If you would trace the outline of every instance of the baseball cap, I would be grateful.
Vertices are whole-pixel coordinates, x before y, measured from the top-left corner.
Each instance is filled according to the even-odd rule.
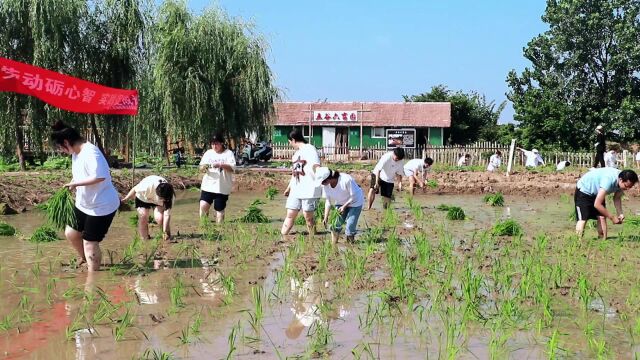
[[[320,167],[316,169],[315,176],[315,185],[318,186],[322,185],[322,182],[327,179],[330,175],[331,171],[328,167]]]

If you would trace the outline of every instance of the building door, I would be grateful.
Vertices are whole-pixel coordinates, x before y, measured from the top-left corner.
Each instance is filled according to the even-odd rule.
[[[336,132],[336,127],[322,127],[322,136],[323,154],[333,154],[336,146],[335,142]]]

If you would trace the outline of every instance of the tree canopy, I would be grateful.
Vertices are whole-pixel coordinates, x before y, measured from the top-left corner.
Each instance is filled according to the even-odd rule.
[[[515,113],[514,119],[518,121],[524,145],[532,147],[556,146],[566,148],[592,148],[594,128],[601,123],[609,133],[618,133],[620,141],[630,141],[640,136],[640,82],[638,76],[640,69],[640,0],[610,0],[594,1],[548,0],[542,20],[549,25],[549,30],[533,38],[524,49],[524,55],[532,64],[519,74],[513,69],[506,77],[510,90],[507,95],[514,105]]]
[[[474,142],[479,140],[492,141],[496,141],[495,137],[498,127],[497,123],[500,115],[506,104],[507,103],[503,102],[497,106],[494,101],[487,101],[484,95],[474,92],[452,91],[443,85],[438,85],[431,88],[431,90],[425,93],[410,96],[404,95],[403,97],[406,102],[451,102],[451,128],[445,130],[445,137],[450,144],[465,144]]]

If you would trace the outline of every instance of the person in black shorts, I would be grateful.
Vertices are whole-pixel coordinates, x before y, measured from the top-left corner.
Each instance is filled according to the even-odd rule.
[[[394,184],[396,180],[401,178],[404,174],[404,169],[403,169],[405,153],[403,148],[395,148],[394,150],[384,154],[373,169],[371,174],[370,189],[368,195],[368,209],[370,210],[375,199],[375,194],[380,193],[383,198],[383,207],[386,209],[390,204],[392,199]]]
[[[170,226],[171,210],[175,197],[175,192],[173,186],[160,176],[152,175],[146,177],[135,186],[130,191],[120,202],[125,202],[134,198],[136,210],[138,214],[138,230],[139,234],[142,239],[150,239],[149,230],[149,213],[153,208],[154,220],[163,229],[163,240],[171,240],[171,230]]]
[[[204,173],[201,186],[200,207],[200,217],[208,217],[210,208],[212,204],[216,213],[216,222],[221,223],[224,219],[224,214],[229,196],[232,190],[232,178],[236,163],[234,154],[226,148],[224,138],[221,134],[217,134],[211,140],[211,148],[204,153],[199,166],[200,171]]]

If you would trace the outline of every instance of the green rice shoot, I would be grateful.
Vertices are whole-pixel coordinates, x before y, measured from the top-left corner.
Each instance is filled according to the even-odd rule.
[[[265,193],[265,197],[269,200],[273,200],[278,193],[279,192],[278,189],[272,186],[269,186],[266,191]]]
[[[522,227],[515,221],[511,219],[507,219],[509,220],[500,221],[496,223],[492,229],[491,234],[498,236],[518,236],[523,234]]]
[[[48,222],[53,228],[61,230],[65,228],[65,226],[70,225],[71,227],[75,227],[77,221],[74,210],[74,202],[73,197],[68,188],[62,188],[55,193],[47,202],[46,215]]]
[[[456,206],[452,206],[448,208],[446,218],[449,220],[463,220],[467,217],[466,216],[462,208]]]
[[[53,242],[60,240],[55,229],[47,225],[43,225],[35,230],[34,232],[28,240],[29,241],[35,243]]]
[[[16,229],[12,226],[4,222],[1,222],[0,220],[0,236],[11,236],[15,235],[16,231]]]
[[[265,203],[262,200],[258,199],[253,201],[253,202],[247,209],[245,215],[235,220],[242,223],[269,223],[270,219],[263,213],[262,209],[257,206]]]
[[[438,185],[437,181],[433,179],[429,179],[428,181],[427,179],[426,186],[433,189],[434,189],[438,187]]]
[[[499,193],[491,194],[487,194],[484,198],[484,202],[490,205],[496,207],[500,207],[504,206],[504,198],[502,194],[503,193],[497,192]]]

